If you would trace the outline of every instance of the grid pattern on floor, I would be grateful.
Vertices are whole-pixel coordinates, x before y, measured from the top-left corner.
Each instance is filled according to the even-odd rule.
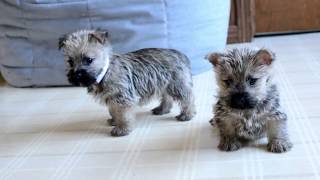
[[[150,109],[155,106],[156,102],[144,107],[136,109],[136,120],[134,124],[134,131],[128,136],[119,138],[109,137],[111,128],[106,125],[106,120],[109,116],[105,107],[99,105],[88,96],[85,89],[77,88],[61,88],[17,89],[6,86],[0,86],[0,179],[30,179],[34,180],[53,179],[120,179],[242,179],[276,179],[280,180],[291,179],[319,179],[320,172],[320,110],[317,103],[320,99],[320,46],[316,43],[320,42],[320,33],[288,36],[258,38],[248,46],[268,47],[277,53],[276,69],[283,106],[287,111],[289,119],[289,129],[294,148],[289,153],[281,154],[273,154],[266,151],[266,138],[232,153],[221,152],[216,148],[218,141],[218,135],[217,130],[212,128],[208,122],[212,115],[212,105],[215,101],[214,96],[216,88],[212,72],[203,73],[194,77],[194,91],[196,95],[197,116],[190,122],[176,122],[173,117],[178,113],[176,105],[170,114],[162,116],[151,116]],[[243,45],[233,45],[229,47],[235,47]]]

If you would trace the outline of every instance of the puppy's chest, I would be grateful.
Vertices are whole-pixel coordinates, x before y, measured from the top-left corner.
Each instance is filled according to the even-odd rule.
[[[116,88],[114,88],[114,90],[107,87],[102,88],[96,87],[90,87],[92,88],[88,89],[88,93],[92,95],[97,101],[103,104],[105,104],[108,99],[110,99],[111,96],[112,98],[115,93],[116,95]]]
[[[255,113],[249,114],[244,114],[246,113],[239,115],[235,117],[232,123],[236,133],[239,137],[247,139],[255,139],[260,137],[264,135],[266,128],[266,120],[263,115],[264,114],[253,114]]]

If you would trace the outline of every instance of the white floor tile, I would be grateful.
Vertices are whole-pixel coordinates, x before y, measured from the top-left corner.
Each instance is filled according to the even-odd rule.
[[[110,179],[211,179],[224,180],[239,179],[312,180],[320,177],[320,113],[318,103],[320,99],[320,45],[320,33],[273,37],[256,38],[253,43],[232,45],[228,47],[253,46],[271,48],[277,55],[276,68],[278,84],[284,108],[287,110],[289,131],[294,147],[290,152],[283,154],[273,154],[266,151],[266,139],[252,143],[236,152],[225,153],[218,150],[219,136],[217,129],[212,128],[208,122],[212,117],[212,104],[216,101],[215,97],[217,89],[212,71],[193,76],[196,99],[197,116],[190,122],[178,122],[174,117],[180,112],[176,104],[171,113],[163,116],[153,116],[149,111],[159,103],[155,101],[146,106],[135,109],[133,116],[137,119],[131,124],[134,128],[129,136],[116,138],[110,136],[111,127],[107,125],[106,120],[110,117],[107,108],[97,103],[87,94],[85,89],[69,87],[53,88],[13,88],[6,85],[0,86],[0,179],[28,180],[59,179],[89,180]]]

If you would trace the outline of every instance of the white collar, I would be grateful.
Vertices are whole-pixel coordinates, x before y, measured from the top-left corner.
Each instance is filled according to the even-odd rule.
[[[108,63],[104,66],[102,70],[98,75],[96,78],[96,83],[99,84],[105,75],[108,69],[110,61],[109,62],[109,58],[107,61]]]

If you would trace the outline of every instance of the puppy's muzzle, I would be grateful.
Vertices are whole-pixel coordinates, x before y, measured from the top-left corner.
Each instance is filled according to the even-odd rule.
[[[236,93],[232,95],[231,96],[230,101],[230,105],[232,108],[239,109],[250,109],[255,107],[256,103],[257,102],[251,99],[249,93],[243,92],[245,93]]]
[[[67,76],[68,76],[68,79],[71,84],[77,86],[88,86],[92,85],[95,81],[95,77],[90,74],[85,70],[84,69],[80,69],[76,71],[70,70]]]

